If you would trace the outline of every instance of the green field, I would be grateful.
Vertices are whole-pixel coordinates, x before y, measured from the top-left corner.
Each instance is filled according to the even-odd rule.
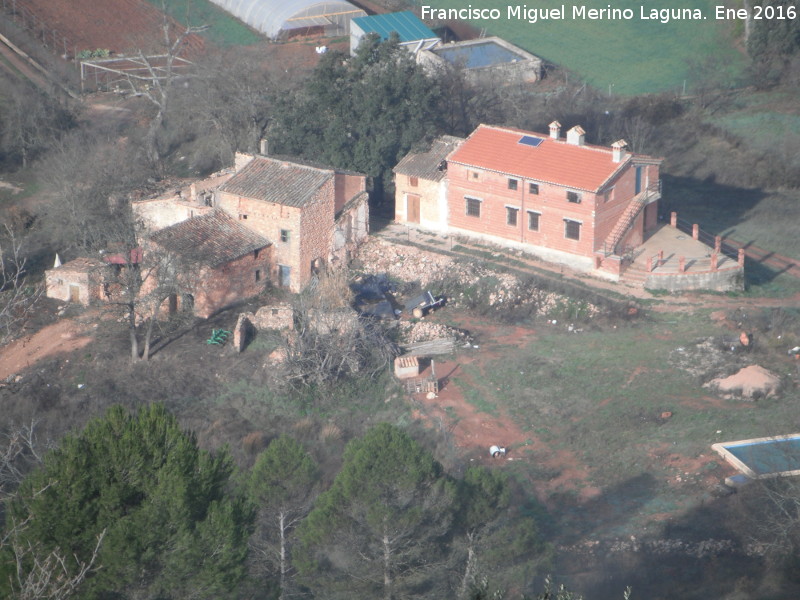
[[[486,29],[487,35],[497,35],[549,61],[576,73],[601,90],[626,95],[669,90],[682,90],[687,79],[687,91],[691,91],[691,74],[687,62],[712,56],[729,69],[727,76],[733,79],[740,73],[745,61],[744,57],[735,51],[730,43],[730,29],[714,20],[713,3],[709,0],[683,0],[677,3],[663,3],[657,7],[700,9],[706,20],[678,20],[667,22],[640,19],[640,6],[650,9],[650,4],[629,0],[621,0],[612,4],[612,8],[633,9],[634,18],[630,20],[572,20],[572,4],[565,4],[566,18],[562,20],[547,20],[531,24],[527,20],[509,19],[506,7],[517,5],[494,0],[470,3],[475,8],[497,7],[501,12],[501,19],[469,21],[474,27]],[[462,0],[426,0],[425,4],[438,8],[464,8],[468,5]],[[552,0],[542,0],[528,7],[557,8],[563,4]],[[605,8],[607,3],[585,3],[588,8]]]
[[[179,23],[189,26],[209,25],[209,29],[203,35],[215,44],[222,47],[240,45],[249,45],[264,41],[264,37],[231,15],[208,0],[169,0],[166,4],[166,12]],[[147,0],[161,10],[163,6],[160,0]]]

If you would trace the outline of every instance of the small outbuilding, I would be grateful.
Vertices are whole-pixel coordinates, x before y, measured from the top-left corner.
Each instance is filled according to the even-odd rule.
[[[406,47],[414,53],[432,48],[439,44],[441,40],[429,27],[410,11],[391,13],[359,17],[353,19],[350,27],[351,55],[355,54],[357,48],[363,38],[370,33],[376,33],[383,41],[388,40],[393,33],[397,35],[401,46]]]
[[[102,299],[103,291],[103,271],[108,266],[102,261],[94,258],[80,257],[61,265],[45,271],[46,296],[68,302],[80,304],[87,306],[93,301]]]

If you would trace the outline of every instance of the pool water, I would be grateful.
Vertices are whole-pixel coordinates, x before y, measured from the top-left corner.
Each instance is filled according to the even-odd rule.
[[[454,47],[443,47],[433,50],[436,54],[452,64],[462,66],[467,69],[484,67],[523,60],[522,56],[491,41]]]
[[[738,459],[758,475],[765,475],[777,473],[782,473],[800,470],[800,438],[793,437],[791,438],[767,440],[749,443],[733,444],[725,444],[725,449]]]

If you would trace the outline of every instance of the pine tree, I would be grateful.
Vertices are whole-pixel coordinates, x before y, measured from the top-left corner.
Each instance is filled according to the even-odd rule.
[[[159,405],[151,405],[132,415],[121,407],[112,407],[103,418],[92,420],[81,433],[65,437],[60,447],[46,455],[43,465],[25,480],[10,507],[7,528],[26,523],[22,534],[27,542],[48,552],[56,549],[65,555],[84,562],[96,546],[98,534],[106,532],[96,561],[100,568],[84,582],[81,595],[90,598],[118,594],[122,596],[224,598],[230,594],[243,575],[253,511],[230,487],[233,464],[226,453],[211,454],[199,449],[194,434],[182,432],[175,418]]]

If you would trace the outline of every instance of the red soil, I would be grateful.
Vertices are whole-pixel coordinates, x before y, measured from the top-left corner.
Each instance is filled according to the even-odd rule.
[[[469,329],[487,342],[481,344],[479,348],[461,353],[457,362],[435,362],[436,375],[442,383],[438,396],[428,399],[424,393],[413,396],[422,408],[414,413],[417,418],[444,427],[453,438],[455,444],[470,461],[489,466],[501,467],[509,461],[535,461],[542,472],[556,474],[547,480],[537,482],[535,488],[540,500],[546,504],[554,498],[556,493],[572,492],[583,501],[599,496],[601,489],[587,485],[589,470],[571,451],[554,449],[531,431],[523,431],[494,398],[487,398],[487,402],[497,407],[496,416],[481,412],[466,400],[462,390],[475,384],[470,374],[461,369],[462,365],[470,364],[479,366],[497,358],[497,346],[522,346],[535,336],[535,331],[522,327],[500,327],[472,322]],[[488,449],[493,445],[506,447],[507,453],[504,458],[490,458]],[[430,371],[426,369],[422,376],[428,375]]]
[[[70,54],[80,50],[108,49],[117,55],[140,51],[147,53],[163,53],[163,13],[145,0],[104,0],[100,2],[93,0],[26,0],[24,4],[26,9],[36,17],[37,21],[43,23],[46,31],[55,31],[69,41],[67,50]],[[204,39],[192,34],[187,40],[187,50],[185,55],[195,55],[204,49]],[[172,29],[172,39],[184,31],[183,27],[169,18]],[[43,28],[37,24],[37,30]]]

